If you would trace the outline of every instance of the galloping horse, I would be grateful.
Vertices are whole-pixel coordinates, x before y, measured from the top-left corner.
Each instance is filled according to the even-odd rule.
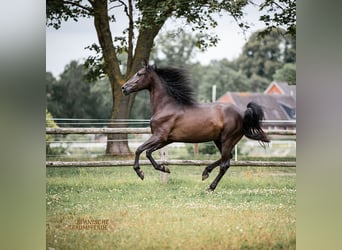
[[[134,169],[139,177],[143,180],[144,174],[139,165],[139,158],[141,153],[146,150],[146,155],[155,169],[164,172],[170,173],[170,170],[165,166],[159,165],[152,157],[153,152],[171,143],[175,142],[198,143],[210,141],[214,141],[221,154],[221,159],[216,161],[205,168],[202,174],[202,180],[207,179],[214,168],[220,165],[220,170],[217,176],[208,189],[214,191],[219,182],[230,166],[231,151],[235,145],[244,135],[248,138],[264,142],[270,141],[260,126],[260,122],[263,118],[264,114],[262,108],[257,104],[252,102],[248,103],[247,108],[244,112],[240,110],[234,105],[216,103],[200,104],[195,102],[190,80],[184,70],[176,68],[158,68],[147,65],[144,61],[144,66],[122,86],[122,92],[125,95],[142,90],[148,90],[150,93],[150,98],[152,113],[150,124],[152,135],[147,141],[137,148],[135,155]]]

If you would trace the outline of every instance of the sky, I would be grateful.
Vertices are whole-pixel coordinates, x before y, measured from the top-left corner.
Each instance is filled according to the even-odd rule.
[[[57,30],[51,27],[46,27],[46,71],[52,73],[56,78],[64,71],[64,67],[73,60],[77,60],[82,61],[93,53],[85,49],[85,47],[98,42],[94,25],[91,17],[86,19],[81,19],[77,22],[71,21],[63,22],[61,28]],[[245,35],[231,16],[226,14],[221,16],[215,16],[218,26],[210,32],[218,35],[219,41],[216,47],[212,47],[203,52],[198,52],[194,61],[198,61],[202,64],[208,64],[212,60],[219,60],[224,59],[232,60],[238,57],[241,52],[243,47],[251,33],[264,27],[264,24],[258,20],[259,13],[256,7],[249,6],[245,9],[246,15],[245,20],[252,26]],[[126,27],[127,23],[126,17],[122,10],[116,13],[117,23],[111,23],[111,31],[113,36],[120,35],[121,31]],[[159,34],[169,30],[174,30],[179,27],[184,27],[185,23],[180,20],[173,19],[169,19],[164,26]]]

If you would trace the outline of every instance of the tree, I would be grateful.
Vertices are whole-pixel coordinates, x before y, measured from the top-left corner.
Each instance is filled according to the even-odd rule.
[[[202,78],[199,90],[200,99],[211,102],[211,98],[212,86],[216,84],[216,96],[219,97],[223,95],[228,91],[234,91],[236,92],[241,91],[245,91],[249,90],[246,76],[242,74],[238,71],[234,69],[234,63],[224,59],[219,61],[213,61],[207,66],[202,66],[201,73]]]
[[[291,85],[297,84],[296,83],[296,65],[291,63],[285,63],[282,68],[278,69],[273,76],[273,78],[275,81],[282,82],[286,82]]]
[[[134,101],[135,95],[130,95],[126,97],[121,94],[121,87],[126,79],[130,78],[140,67],[142,60],[148,60],[153,44],[155,38],[166,21],[169,17],[182,18],[191,26],[193,31],[199,30],[202,34],[201,38],[198,42],[198,46],[203,48],[217,42],[217,36],[208,35],[205,31],[218,24],[213,18],[213,14],[223,11],[230,13],[233,17],[239,23],[240,27],[245,27],[243,23],[239,21],[243,15],[242,8],[249,3],[245,0],[232,1],[192,0],[188,1],[182,0],[137,0],[134,5],[133,0],[76,0],[72,1],[54,0],[46,0],[46,7],[47,24],[55,28],[59,28],[63,21],[67,21],[70,18],[76,21],[80,18],[85,17],[90,17],[94,19],[94,23],[98,39],[99,46],[95,44],[88,47],[100,53],[99,57],[93,57],[88,61],[88,65],[95,63],[95,67],[93,73],[100,75],[106,74],[111,84],[111,89],[113,100],[113,105],[111,115],[112,119],[128,119]],[[106,152],[109,154],[126,154],[130,153],[127,142],[127,135],[111,135],[108,139],[115,139],[108,142]],[[128,23],[127,27],[123,32],[123,36],[113,38],[110,29],[109,22],[115,22],[115,15],[110,13],[119,8],[126,14]],[[118,58],[123,52],[127,52],[126,67],[125,73],[120,67],[121,63]]]
[[[291,35],[286,35],[284,29],[274,29],[269,33],[262,36],[259,35],[261,31],[254,32],[250,37],[248,41],[244,46],[241,54],[237,60],[237,64],[242,73],[246,75],[249,83],[253,91],[262,91],[271,82],[276,71],[282,67],[286,63],[295,63],[296,58],[295,55],[295,40]]]
[[[264,0],[259,6],[259,10],[265,12],[266,14],[261,15],[259,20],[263,21],[267,27],[267,28],[262,31],[259,35],[263,36],[263,35],[271,33],[274,28],[281,27],[285,28],[285,33],[295,38],[296,36],[296,0]]]
[[[94,119],[100,118],[101,119],[110,119],[111,108],[113,104],[113,102],[111,94],[110,83],[107,77],[103,79],[98,79],[95,83],[91,85],[90,92],[90,96],[92,97],[93,103],[91,104],[93,108],[92,117]]]
[[[199,49],[198,42],[201,38],[200,34],[193,35],[193,34],[182,29],[173,31],[169,31],[159,36],[158,37],[155,42],[155,46],[152,51],[151,55],[151,59],[156,65],[171,66],[185,68],[183,67],[190,68],[193,63],[196,53]]]
[[[85,69],[83,65],[79,65],[77,61],[73,61],[66,66],[64,72],[60,76],[60,81],[52,81],[52,83],[48,83],[47,102],[47,107],[54,117],[65,118],[91,118],[92,116],[93,108],[91,104],[93,103],[92,97],[90,94],[90,83],[84,80],[85,73]],[[49,77],[49,74],[46,75]]]
[[[65,68],[64,72],[60,75],[60,79],[56,80],[49,71],[46,74],[47,92],[46,90],[47,98],[47,107],[53,116],[59,118],[72,118],[95,119],[110,119],[110,109],[112,102],[110,91],[110,85],[107,79],[98,80],[94,83],[92,82],[88,82],[85,78],[87,71],[82,63],[81,65],[76,61],[71,61]]]

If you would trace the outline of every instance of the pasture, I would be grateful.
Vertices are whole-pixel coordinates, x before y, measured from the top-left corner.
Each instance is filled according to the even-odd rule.
[[[75,168],[47,168],[46,199],[46,249],[53,249],[246,249],[295,249],[296,243],[296,168],[231,167],[213,193],[205,190],[218,173],[216,168],[205,182],[201,182],[201,175],[204,167],[180,166],[170,166],[171,174],[166,184],[160,181],[161,174],[150,166],[141,166],[145,173],[145,180],[141,181],[131,167]]]

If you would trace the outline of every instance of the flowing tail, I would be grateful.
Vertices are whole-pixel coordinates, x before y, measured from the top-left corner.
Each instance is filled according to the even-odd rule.
[[[264,142],[270,142],[270,140],[262,129],[260,125],[260,121],[264,118],[264,113],[260,105],[257,104],[253,102],[249,102],[251,103],[248,103],[247,108],[244,114],[243,121],[243,130],[244,134],[247,138]]]

